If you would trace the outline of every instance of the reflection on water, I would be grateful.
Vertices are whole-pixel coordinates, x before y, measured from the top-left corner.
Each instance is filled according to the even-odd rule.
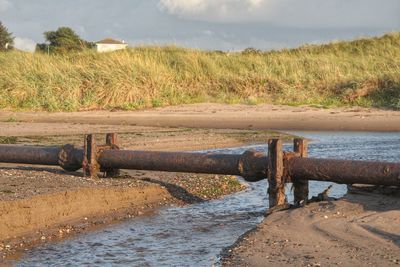
[[[211,266],[217,262],[221,249],[234,243],[239,236],[259,223],[262,219],[267,208],[266,181],[250,184],[247,190],[227,197],[223,199],[197,204],[185,207],[175,207],[162,210],[153,216],[133,219],[106,229],[82,235],[74,239],[54,244],[49,244],[31,251],[16,265],[21,266],[39,266],[43,265],[60,266],[93,266],[97,265],[146,266]],[[310,146],[310,157],[331,157],[349,159],[393,161],[400,161],[400,133],[328,133],[296,132],[295,134],[314,139]],[[310,182],[310,194],[315,195],[327,187],[331,183],[317,182]],[[346,189],[345,185],[334,185],[331,196],[340,197],[345,193]],[[220,150],[227,153],[240,153],[249,147],[240,149]],[[253,147],[265,151],[266,147],[262,146]],[[292,199],[290,193],[287,198]],[[290,149],[289,144],[285,149]]]

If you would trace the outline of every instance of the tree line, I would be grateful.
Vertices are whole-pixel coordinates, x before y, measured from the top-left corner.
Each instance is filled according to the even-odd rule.
[[[13,49],[14,42],[14,38],[10,32],[8,30],[2,23],[0,20],[0,51],[5,51]]]
[[[44,37],[47,42],[41,43],[36,45],[36,52],[51,53],[65,53],[77,51],[82,51],[86,49],[90,49],[94,48],[95,44],[94,42],[90,42],[83,39],[75,32],[71,28],[67,27],[59,27],[57,30],[44,32]],[[13,49],[14,42],[14,38],[5,26],[4,27],[0,20],[0,51],[4,51]],[[263,51],[253,48],[247,48],[241,52],[243,54],[262,54]],[[219,51],[213,51],[223,53],[225,52]]]
[[[44,32],[44,36],[46,41],[45,43],[41,43],[36,45],[36,52],[51,53],[64,53],[76,51],[82,51],[86,49],[91,49],[96,45],[92,42],[90,42],[83,39],[75,32],[71,28],[67,27],[60,27],[54,31],[48,31]],[[14,38],[13,36],[0,20],[0,51],[5,51],[14,49]]]
[[[74,32],[71,28],[67,27],[61,27],[54,31],[48,31],[44,33],[45,41],[46,39],[47,43],[37,44],[36,51],[40,52],[57,53],[65,53],[75,51],[82,51],[86,49],[90,49],[94,47],[95,44],[93,42],[89,42],[79,37],[79,35]]]

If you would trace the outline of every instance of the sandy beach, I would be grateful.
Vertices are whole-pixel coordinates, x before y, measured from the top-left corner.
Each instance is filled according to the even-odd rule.
[[[263,222],[255,229],[242,236],[240,240],[233,246],[225,250],[224,266],[400,266],[400,196],[397,188],[394,194],[386,195],[379,192],[360,192],[349,194],[337,201],[313,203],[303,208],[273,213],[265,218]]]
[[[0,112],[0,121],[7,122],[66,123],[125,125],[200,128],[239,129],[280,130],[354,131],[400,131],[400,111],[359,108],[360,107],[326,109],[306,106],[296,107],[264,104],[260,105],[233,105],[206,103],[205,104],[185,105],[138,111],[123,111],[119,110],[107,111],[87,111],[67,113],[27,112]],[[35,129],[31,128],[32,133],[35,133]],[[1,131],[6,131],[2,126]]]
[[[32,166],[21,164],[10,164],[0,163],[0,225],[0,255],[7,259],[18,256],[19,252],[33,246],[66,238],[126,219],[151,213],[163,206],[191,204],[221,197],[242,190],[243,186],[233,176],[192,174],[138,171],[123,171],[121,177],[113,179],[92,179],[83,177],[82,172],[66,172],[57,167],[41,166]],[[250,143],[263,143],[269,138],[276,136],[289,137],[278,132],[246,130],[169,128],[98,124],[46,123],[1,122],[0,139],[3,143],[23,145],[45,145],[57,146],[69,143],[82,147],[84,133],[95,133],[99,143],[104,140],[106,132],[119,132],[119,144],[125,149],[175,151],[209,149],[239,146]]]
[[[122,146],[127,149],[172,151],[210,149],[266,142],[268,138],[279,136],[287,139],[291,137],[270,130],[400,131],[400,112],[357,108],[328,109],[263,105],[255,106],[210,104],[200,104],[141,111],[87,111],[76,113],[0,112],[0,135],[2,143],[26,145],[59,145],[70,143],[81,146],[84,133],[95,133],[98,139],[103,139],[106,132],[117,132]],[[160,207],[173,204],[182,205],[217,198],[243,189],[234,177],[133,171],[124,173],[124,179],[95,180],[83,178],[81,173],[66,173],[58,168],[0,164],[0,224],[4,226],[0,231],[0,254],[5,257],[39,244],[68,237],[132,217],[146,215]],[[304,208],[275,213],[267,217],[258,228],[247,234],[225,253],[224,266],[335,266],[364,266],[365,262],[373,266],[388,266],[400,264],[399,253],[399,196],[383,196],[374,192],[355,195],[348,195],[339,201],[315,203]],[[78,203],[89,203],[84,207]]]

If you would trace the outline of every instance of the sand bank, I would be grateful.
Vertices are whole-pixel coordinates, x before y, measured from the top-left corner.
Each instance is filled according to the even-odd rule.
[[[227,128],[273,130],[314,130],[337,131],[400,131],[400,111],[396,111],[360,108],[356,107],[327,109],[311,107],[296,107],[264,104],[255,106],[215,104],[205,103],[206,104],[185,105],[138,111],[89,111],[66,113],[26,112],[0,112],[0,121],[11,121],[40,122],[44,123],[55,122],[98,124],[151,126],[229,129]]]
[[[235,245],[225,251],[224,266],[400,266],[400,198],[398,194],[391,196],[364,192],[356,194],[348,194],[338,201],[314,203],[302,208],[274,213],[266,217],[258,227],[244,235]]]

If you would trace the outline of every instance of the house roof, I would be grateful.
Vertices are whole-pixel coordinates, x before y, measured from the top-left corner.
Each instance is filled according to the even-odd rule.
[[[104,39],[95,43],[99,44],[125,44],[125,43],[111,38],[108,38]]]

